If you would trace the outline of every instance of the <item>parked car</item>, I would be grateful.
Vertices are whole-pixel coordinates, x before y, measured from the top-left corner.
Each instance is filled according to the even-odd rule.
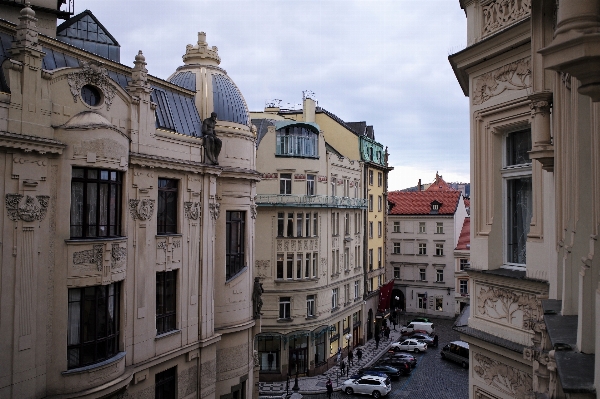
[[[422,322],[429,323],[432,321],[428,318],[424,317],[415,317],[417,318],[413,318],[411,322]]]
[[[401,342],[392,343],[391,347],[397,349],[401,351],[409,351],[417,353],[424,352],[427,348],[427,344],[411,338],[412,339],[407,339]]]
[[[410,335],[411,340],[412,339],[416,339],[425,343],[430,347],[434,347],[434,338],[433,338],[427,334],[417,333]]]
[[[392,359],[402,359],[409,363],[413,369],[417,364],[417,358],[414,356],[407,353],[402,353],[390,352],[387,356],[385,356],[381,359],[385,360]]]
[[[401,375],[409,375],[412,369],[412,366],[409,360],[401,358],[384,358],[375,363],[375,366],[389,366],[398,369]]]
[[[401,328],[401,333],[408,332],[412,332],[416,330],[423,330],[430,334],[434,332],[435,328],[434,324],[433,323],[423,322],[411,322]]]
[[[414,334],[422,334],[429,335],[429,333],[427,331],[423,330],[414,330],[410,331],[406,331],[400,333],[404,337],[410,337]]]
[[[365,374],[369,374],[369,373],[374,371],[379,372],[386,374],[389,378],[396,379],[400,377],[403,373],[394,367],[383,365],[373,365],[359,370],[359,373]]]
[[[371,370],[359,370],[349,378],[352,379],[358,379],[366,375],[378,376],[387,378],[386,374],[382,372]]]
[[[391,384],[388,377],[385,377],[366,375],[357,379],[349,379],[343,382],[341,388],[346,394],[350,395],[354,393],[371,395],[376,399],[386,395],[391,391]]]
[[[454,341],[444,346],[441,352],[441,357],[444,359],[448,359],[456,362],[461,364],[463,368],[467,368],[469,364],[469,344],[465,342],[461,341]]]

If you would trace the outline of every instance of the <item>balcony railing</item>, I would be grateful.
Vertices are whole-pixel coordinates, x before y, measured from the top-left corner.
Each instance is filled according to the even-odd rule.
[[[290,195],[268,194],[260,194],[256,196],[256,204],[260,206],[284,206],[307,207],[334,207],[367,209],[367,199],[318,195],[311,196],[307,195]]]

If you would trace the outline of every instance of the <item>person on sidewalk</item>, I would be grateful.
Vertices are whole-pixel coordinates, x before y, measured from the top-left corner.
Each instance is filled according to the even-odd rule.
[[[380,335],[377,333],[375,336],[376,345],[376,349],[378,349],[380,339]]]
[[[362,356],[362,352],[361,348],[358,348],[357,351],[357,358],[359,363],[360,363]]]
[[[333,392],[333,388],[332,384],[331,379],[328,378],[326,385],[326,387],[327,395],[328,399],[332,399],[331,398]]]
[[[346,366],[344,360],[342,360],[340,364],[341,375],[343,375],[345,372]]]
[[[386,340],[389,340],[390,336],[390,329],[387,325],[384,330],[384,333]]]
[[[348,357],[349,367],[353,366],[353,361],[354,355],[352,350],[349,350]]]
[[[433,347],[436,347],[437,349],[438,345],[438,336],[439,335],[435,334],[433,340]]]
[[[337,363],[339,363],[341,359],[341,348],[338,348],[336,360]]]

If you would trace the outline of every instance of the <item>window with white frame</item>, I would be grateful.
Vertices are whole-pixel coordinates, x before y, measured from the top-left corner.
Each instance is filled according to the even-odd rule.
[[[279,279],[283,279],[284,277],[284,254],[282,253],[277,253],[277,257],[276,266],[277,268],[276,273],[276,278]]]
[[[349,248],[347,247],[345,248],[344,249],[344,269],[347,273],[350,269],[350,263]]]
[[[459,260],[459,270],[463,271],[468,265],[468,259],[462,258],[460,259]]]
[[[306,317],[314,317],[315,315],[315,295],[307,295],[306,302],[306,306],[307,310]]]
[[[304,217],[304,213],[300,212],[296,215],[297,220],[296,225],[296,237],[302,237],[303,235],[303,227],[304,223],[303,219]]]
[[[334,309],[338,308],[338,303],[339,288],[334,288],[332,291],[332,309]]]
[[[368,280],[368,288],[369,292],[372,292],[374,289],[374,277],[369,279]]]
[[[394,275],[395,280],[396,279],[400,279],[400,268],[401,267],[395,266],[393,271]]]
[[[443,244],[441,243],[436,243],[435,246],[435,252],[436,256],[443,256],[444,254],[443,248]]]
[[[318,216],[317,212],[314,212],[313,215],[313,230],[312,232],[314,237],[318,236]]]
[[[292,174],[290,173],[280,173],[280,194],[285,195],[289,195],[291,194]]]
[[[331,196],[336,196],[337,188],[337,178],[333,176],[331,178]]]
[[[280,212],[278,213],[277,224],[277,236],[279,237],[283,237],[284,235],[284,230],[285,220],[284,216],[285,216],[284,212]]]
[[[443,234],[444,232],[443,226],[443,222],[436,222],[436,234]]]
[[[383,286],[384,282],[384,275],[382,274],[381,273],[378,277],[378,287],[379,287]]]
[[[438,311],[443,311],[443,297],[441,296],[437,296],[435,299],[435,310]]]
[[[303,274],[302,275],[303,258],[303,254],[301,253],[297,253],[296,256],[296,279],[301,279]]]
[[[346,235],[350,235],[350,217],[349,213],[345,213],[344,222],[344,234]]]
[[[400,227],[400,222],[398,221],[394,221],[393,224],[393,232],[395,233],[399,233],[401,232]]]
[[[311,237],[311,215],[310,213],[306,213],[305,216],[305,236],[307,237]]]
[[[354,298],[355,300],[359,298],[360,294],[360,282],[361,281],[358,280],[354,281]]]
[[[291,317],[291,297],[280,297],[279,300],[279,319],[290,319]]]
[[[355,215],[355,234],[359,234],[361,231],[361,222],[362,216],[360,212],[356,212]]]
[[[436,269],[436,282],[443,282],[444,280],[444,274],[443,269]]]
[[[289,126],[276,131],[276,155],[280,156],[303,157],[307,157],[314,158],[318,157],[318,134],[306,128],[298,126]]]
[[[426,223],[424,222],[419,222],[419,233],[426,233]]]
[[[317,271],[318,253],[316,252],[313,253],[312,264],[312,274],[313,278],[316,278],[317,276]]]
[[[417,307],[420,309],[425,309],[427,308],[426,304],[427,300],[427,298],[426,294],[418,294],[417,298],[418,300]]]
[[[289,237],[293,237],[294,228],[293,223],[294,225],[294,213],[288,213],[286,228],[286,236]]]
[[[306,253],[305,258],[305,264],[304,277],[306,278],[310,278],[311,276],[311,253]]]
[[[355,180],[354,183],[354,196],[355,198],[359,198],[360,196],[360,190],[359,181]]]
[[[508,133],[505,138],[505,160],[502,175],[504,181],[505,191],[506,259],[507,264],[517,266],[526,266],[526,243],[532,216],[532,163],[528,154],[532,145],[530,129]]]
[[[418,254],[421,255],[426,255],[427,251],[427,244],[425,243],[419,243],[418,246]]]
[[[382,221],[378,221],[378,237],[381,237],[382,235]]]
[[[424,268],[420,268],[419,271],[419,276],[421,281],[426,281],[426,269]]]
[[[312,196],[316,194],[315,187],[316,189],[315,182],[316,176],[313,174],[307,174],[306,179],[306,194],[310,196]]]
[[[394,242],[393,245],[393,254],[400,254],[401,252],[401,243],[399,242]]]
[[[350,186],[349,188],[350,182],[348,179],[344,179],[343,182],[344,193],[343,196],[345,197],[349,197],[350,191]]]
[[[464,279],[460,279],[462,280],[459,280],[459,290],[460,294],[468,294],[468,280]]]

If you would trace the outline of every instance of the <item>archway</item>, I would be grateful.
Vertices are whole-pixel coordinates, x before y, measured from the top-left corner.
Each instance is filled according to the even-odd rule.
[[[406,309],[405,302],[405,298],[404,294],[400,289],[394,288],[392,291],[392,293],[390,305],[390,310],[392,311],[396,310],[398,311],[402,311]]]

